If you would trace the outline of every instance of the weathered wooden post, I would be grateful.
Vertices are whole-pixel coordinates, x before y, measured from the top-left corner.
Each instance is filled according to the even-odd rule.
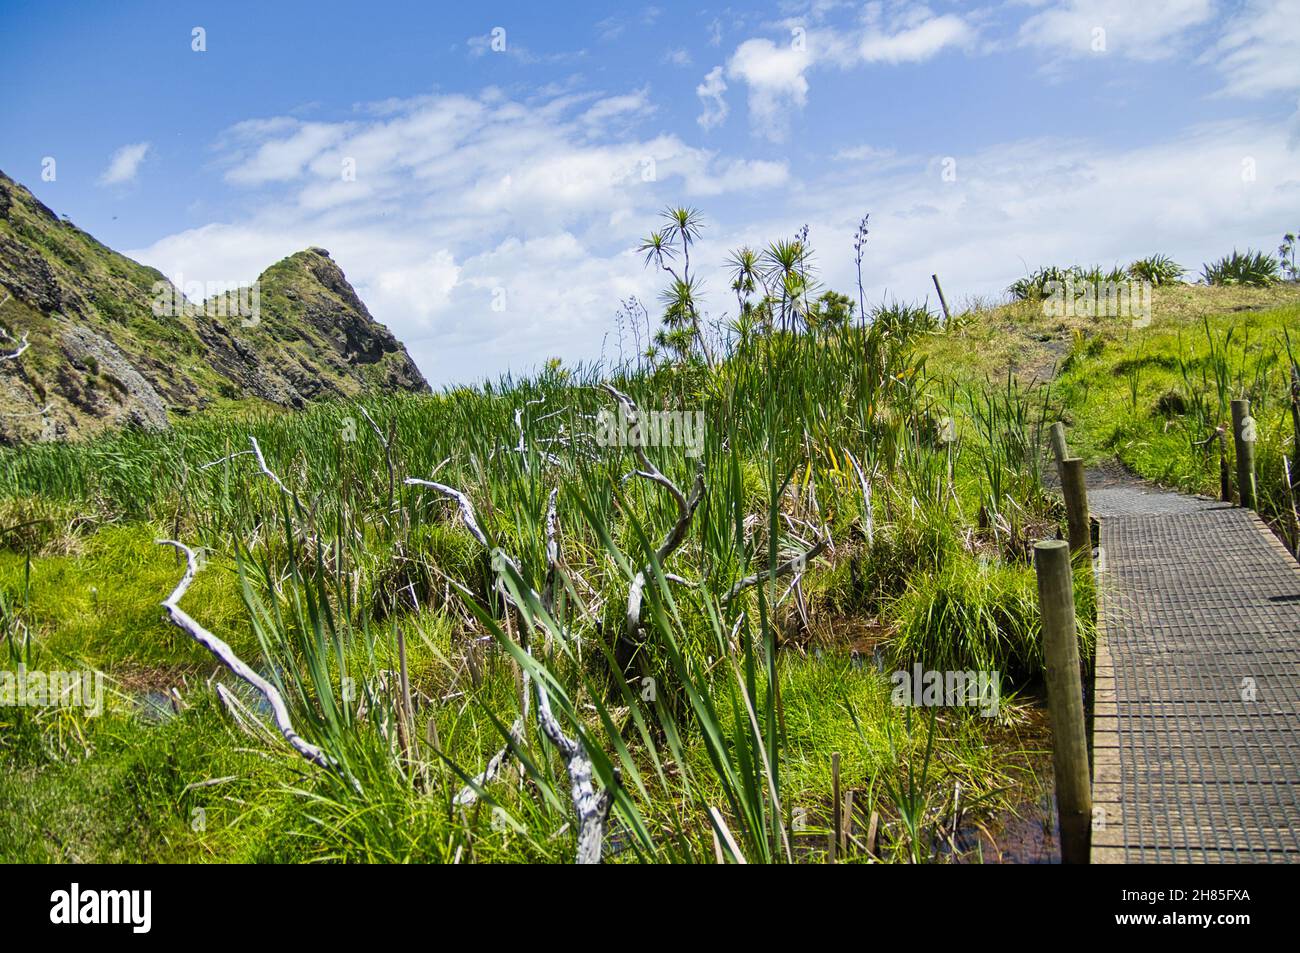
[[[843,819],[839,851],[841,855],[847,855],[849,848],[849,843],[853,836],[854,830],[854,820],[855,800],[854,791],[851,789],[844,792],[844,800]]]
[[[1224,429],[1220,426],[1216,430],[1219,454],[1221,502],[1232,503],[1232,496],[1231,475],[1227,452],[1226,435]]]
[[[947,303],[936,273],[932,275],[932,279],[939,297],[945,321],[945,327],[950,321],[950,315]]]
[[[836,863],[837,853],[841,849],[842,831],[842,805],[840,785],[840,753],[834,752],[832,756],[832,772],[833,804],[832,808],[833,820],[833,827],[829,847],[829,862]]]
[[[1293,425],[1293,457],[1292,472],[1295,480],[1300,481],[1300,365],[1293,364],[1291,370],[1291,413]],[[1296,483],[1291,483],[1294,488]]]
[[[1255,459],[1255,422],[1250,415],[1250,402],[1245,399],[1234,399],[1231,403],[1231,408],[1237,464],[1238,493],[1241,506],[1252,510],[1256,508]]]
[[[1052,427],[1052,459],[1057,461],[1057,476],[1061,476],[1061,465],[1070,455],[1070,447],[1065,441],[1065,426],[1059,419]]]
[[[1284,474],[1285,490],[1287,494],[1288,508],[1287,507],[1289,533],[1293,551],[1300,559],[1300,513],[1297,509],[1295,487],[1292,477],[1292,472],[1287,458],[1283,455],[1282,459]]]
[[[1060,471],[1063,495],[1066,502],[1068,531],[1070,548],[1073,553],[1091,553],[1091,530],[1083,461],[1079,458],[1067,458],[1061,461]]]
[[[1069,456],[1064,423],[1059,421],[1052,425],[1051,432],[1051,442],[1055,460],[1059,471],[1061,465]]]
[[[1087,863],[1089,859],[1091,827],[1091,785],[1074,608],[1072,572],[1067,544],[1059,539],[1035,543],[1034,559],[1044,642],[1045,670],[1049,715],[1052,732],[1053,760],[1063,863]]]

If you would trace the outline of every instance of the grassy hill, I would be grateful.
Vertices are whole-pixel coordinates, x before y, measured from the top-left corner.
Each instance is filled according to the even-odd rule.
[[[11,354],[26,344],[20,357],[0,362],[0,445],[88,436],[124,426],[163,430],[178,418],[208,407],[249,399],[298,408],[311,400],[393,390],[425,391],[428,387],[399,342],[372,318],[327,252],[316,248],[300,252],[269,268],[256,282],[257,296],[232,292],[201,303],[188,301],[161,273],[118,254],[45,207],[29,191],[0,172],[0,353]]]

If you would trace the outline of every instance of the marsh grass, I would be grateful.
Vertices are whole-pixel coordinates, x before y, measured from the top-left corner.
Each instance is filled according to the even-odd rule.
[[[36,724],[6,786],[32,808],[70,818],[70,841],[46,845],[33,824],[7,812],[0,850],[5,857],[439,861],[571,860],[576,832],[562,757],[532,724],[516,739],[509,729],[522,710],[521,674],[545,687],[557,718],[590,754],[598,786],[614,793],[607,856],[611,860],[787,862],[808,856],[790,842],[794,809],[825,813],[831,751],[849,752],[843,776],[885,820],[886,858],[930,858],[936,813],[955,782],[991,809],[1007,786],[1008,754],[987,744],[987,720],[946,710],[918,734],[906,710],[890,704],[888,678],[828,632],[821,657],[802,654],[820,607],[875,617],[900,654],[934,668],[984,666],[1030,681],[1040,666],[1022,549],[1027,534],[1056,520],[1041,481],[1041,430],[1054,398],[1006,372],[954,375],[930,355],[960,349],[975,325],[939,328],[925,306],[886,305],[862,322],[822,320],[805,333],[807,293],[804,236],[794,259],[784,247],[778,321],[752,327],[701,362],[683,339],[676,365],[638,357],[618,366],[549,366],[535,375],[440,393],[321,405],[295,414],[248,407],[182,421],[168,435],[128,431],[95,441],[0,451],[3,625],[20,617],[42,652],[106,668],[123,688],[111,711],[60,749],[40,742],[54,726]],[[257,701],[213,669],[210,658],[162,619],[158,606],[182,571],[162,536],[204,548],[207,560],[184,605],[279,688],[302,735],[331,755],[337,771],[311,769],[265,730],[240,723],[214,693],[219,681],[257,718]],[[607,379],[647,410],[701,412],[706,425],[698,459],[680,444],[646,447],[647,456],[677,487],[689,487],[702,460],[706,491],[681,543],[661,564],[654,553],[677,513],[663,487],[635,476],[631,448],[598,444],[592,421],[612,404],[598,385]],[[489,545],[485,552],[446,499],[401,482],[406,475],[451,483],[473,500]],[[547,574],[546,510],[556,489],[563,564],[553,608],[537,602]],[[133,695],[186,681],[179,712],[157,725],[140,719]],[[503,744],[512,765],[464,809],[452,799]],[[128,848],[110,846],[122,826],[109,815],[134,797],[150,818]],[[648,577],[640,628],[625,638],[626,595],[638,570]],[[776,572],[826,530],[834,545],[795,577]],[[410,723],[398,683],[400,627],[412,691]],[[60,791],[97,792],[104,809],[75,806]],[[252,436],[285,489],[260,472],[249,451]],[[695,298],[681,304],[677,330],[695,327]],[[740,578],[760,578],[734,600],[722,598]],[[491,556],[499,548],[519,567],[503,572]],[[196,830],[190,812],[202,806],[208,822]]]

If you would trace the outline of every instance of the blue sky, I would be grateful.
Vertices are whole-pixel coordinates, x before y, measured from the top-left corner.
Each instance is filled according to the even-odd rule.
[[[720,267],[728,249],[788,236],[807,223],[823,282],[848,291],[855,281],[851,235],[863,213],[872,213],[864,276],[869,297],[923,298],[937,270],[951,299],[996,294],[1029,266],[1074,260],[1107,264],[1161,251],[1193,269],[1236,246],[1275,247],[1283,231],[1300,229],[1300,0],[1092,0],[943,3],[599,4],[124,3],[85,5],[8,0],[0,12],[0,54],[9,80],[0,117],[0,168],[104,242],[185,281],[251,282],[266,265],[309,244],[329,248],[374,314],[404,340],[431,382],[451,383],[534,366],[553,354],[571,361],[614,354],[612,313],[628,294],[652,302],[659,283],[634,250],[666,203],[698,205],[709,224],[698,258],[714,318],[733,305]],[[202,28],[206,50],[194,51],[194,28]],[[53,181],[41,177],[45,159],[55,159]]]

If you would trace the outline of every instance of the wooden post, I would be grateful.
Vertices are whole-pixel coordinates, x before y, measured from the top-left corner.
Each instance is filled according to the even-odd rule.
[[[1066,505],[1070,548],[1073,553],[1091,553],[1091,530],[1083,461],[1079,458],[1065,458],[1061,464],[1062,489]]]
[[[1237,464],[1238,493],[1241,506],[1252,510],[1256,508],[1255,477],[1255,424],[1250,415],[1250,402],[1245,399],[1236,399],[1231,401],[1231,408]]]
[[[1217,427],[1217,434],[1219,451],[1221,502],[1232,503],[1231,471],[1228,461],[1226,435],[1223,427]]]
[[[949,324],[950,318],[949,309],[943,292],[938,279],[937,274],[932,274],[932,279],[939,297],[945,320],[945,325]]]
[[[1290,466],[1284,454],[1282,458],[1284,473],[1285,490],[1287,494],[1288,506],[1288,521],[1293,553],[1300,559],[1300,513],[1297,509],[1295,487]]]
[[[1064,423],[1059,421],[1052,425],[1051,432],[1051,443],[1056,463],[1059,471],[1061,465],[1069,456]]]
[[[832,807],[833,823],[833,829],[830,841],[828,858],[830,863],[836,863],[837,852],[841,846],[842,832],[842,803],[840,787],[840,754],[836,751],[832,756],[832,773],[833,803]]]
[[[399,680],[400,696],[397,717],[397,724],[399,745],[404,759],[409,762],[414,747],[411,737],[411,727],[413,723],[413,708],[411,698],[405,639],[402,627],[400,625],[395,628],[399,660]]]
[[[1035,544],[1034,559],[1044,642],[1045,674],[1052,739],[1056,796],[1060,826],[1063,863],[1087,863],[1089,859],[1091,824],[1090,774],[1074,608],[1072,572],[1067,543],[1050,539]]]
[[[1293,424],[1293,454],[1292,473],[1295,480],[1300,483],[1300,366],[1293,364],[1291,371],[1291,412]],[[1296,487],[1298,483],[1292,483],[1292,488]]]
[[[840,854],[847,854],[850,840],[852,839],[854,828],[854,793],[851,789],[844,792],[844,805],[840,849]]]

